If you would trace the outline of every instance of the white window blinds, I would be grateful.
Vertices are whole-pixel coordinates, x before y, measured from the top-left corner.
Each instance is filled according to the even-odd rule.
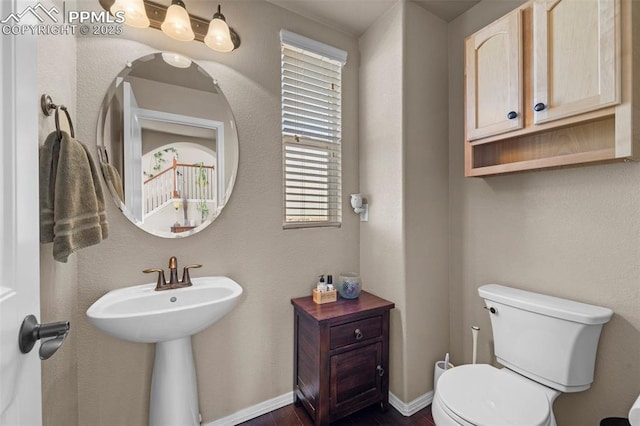
[[[341,72],[346,59],[346,52],[284,30],[281,33],[282,50],[281,61],[281,78],[284,196],[284,228],[291,228],[325,226],[341,226]]]

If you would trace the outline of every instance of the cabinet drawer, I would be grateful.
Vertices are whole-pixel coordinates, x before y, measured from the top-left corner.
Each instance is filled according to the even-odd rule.
[[[367,318],[365,319],[331,327],[330,332],[330,349],[355,343],[361,341],[378,337],[382,335],[382,316],[377,316],[375,317]]]

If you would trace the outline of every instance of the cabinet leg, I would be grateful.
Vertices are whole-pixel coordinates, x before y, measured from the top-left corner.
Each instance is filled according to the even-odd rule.
[[[381,401],[380,404],[380,410],[382,413],[386,413],[388,410],[389,406],[388,401]]]
[[[294,392],[294,406],[299,407],[302,405],[301,401],[297,394],[297,393]]]

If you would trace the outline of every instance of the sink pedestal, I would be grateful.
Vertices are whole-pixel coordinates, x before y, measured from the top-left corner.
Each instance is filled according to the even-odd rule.
[[[156,343],[156,348],[151,387],[149,422],[150,426],[200,426],[200,421],[195,367],[192,353],[191,336],[209,327],[232,310],[242,293],[242,287],[228,277],[192,277],[193,286],[163,291],[155,291],[156,283],[152,283],[111,290],[91,305],[87,311],[87,317],[99,329],[115,337],[134,342],[147,343]]]
[[[174,426],[178,425],[185,426],[191,425],[200,426],[196,376],[191,343],[191,335],[173,340],[156,343],[155,357],[152,376],[149,421],[149,426]]]

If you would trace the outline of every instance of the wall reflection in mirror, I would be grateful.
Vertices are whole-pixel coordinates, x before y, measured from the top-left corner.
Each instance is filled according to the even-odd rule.
[[[154,235],[170,238],[188,236],[203,229],[217,217],[228,200],[234,184],[238,165],[238,138],[231,108],[214,78],[189,58],[171,53],[155,53],[138,59],[125,67],[114,80],[103,102],[98,125],[98,148],[103,175],[114,200],[126,217],[140,228]]]

